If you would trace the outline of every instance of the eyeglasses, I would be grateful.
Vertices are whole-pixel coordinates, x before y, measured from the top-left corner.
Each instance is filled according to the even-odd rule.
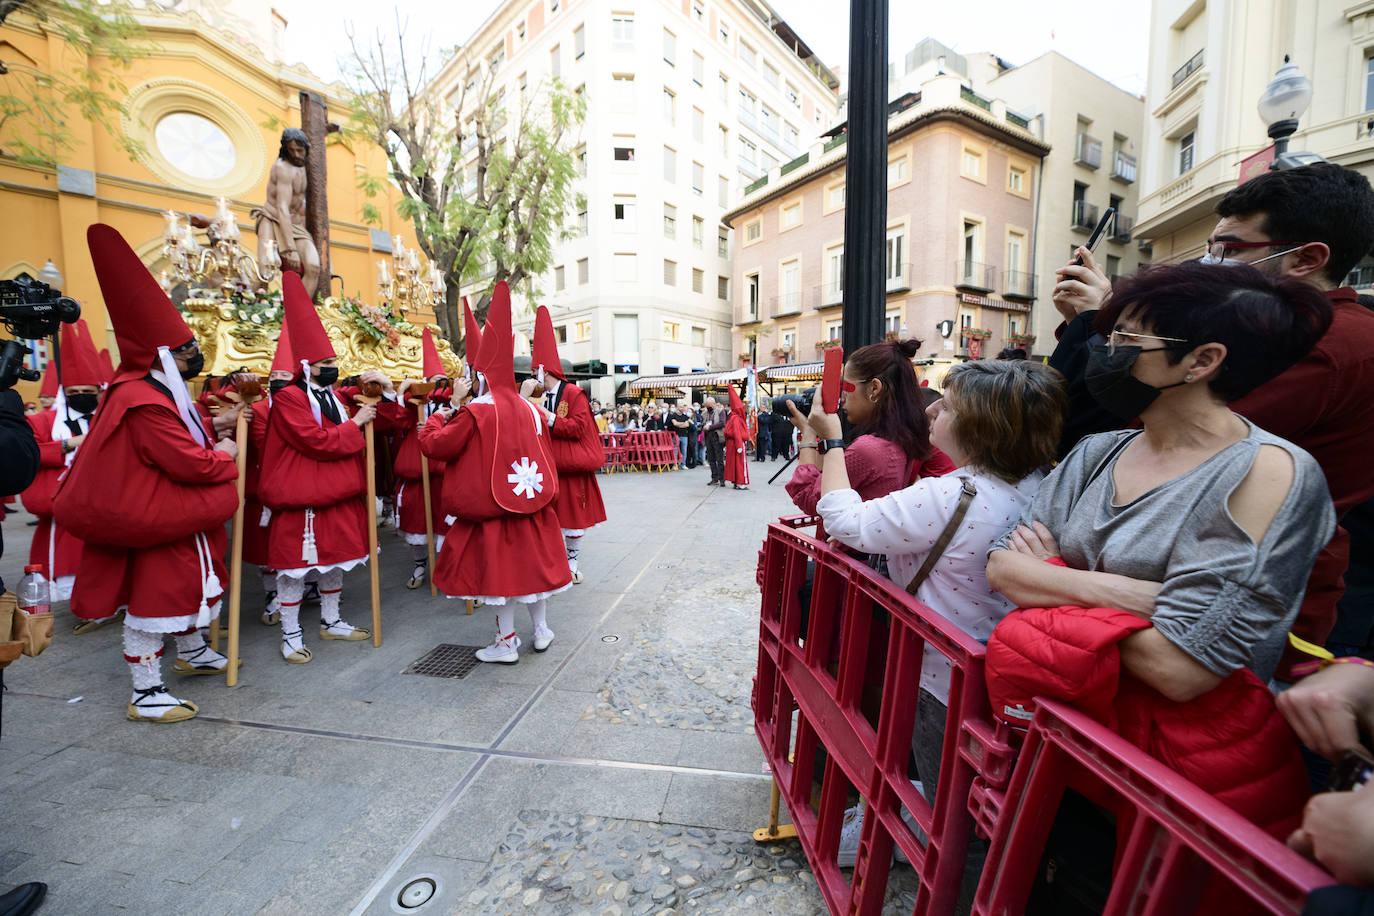
[[[1108,353],[1114,355],[1118,347],[1129,346],[1140,346],[1136,341],[1146,339],[1154,340],[1171,343],[1175,345],[1146,349],[1142,348],[1141,352],[1151,352],[1158,350],[1180,349],[1180,345],[1186,346],[1189,342],[1183,339],[1164,337],[1136,332],[1114,329],[1108,334]]]
[[[1307,243],[1284,241],[1249,241],[1218,240],[1208,243],[1206,255],[1200,260],[1204,263],[1220,265],[1227,263],[1228,258],[1234,263],[1242,263],[1257,264],[1295,251]],[[1278,248],[1291,245],[1284,251],[1271,254],[1253,261],[1246,262],[1235,256],[1242,251],[1267,248]]]

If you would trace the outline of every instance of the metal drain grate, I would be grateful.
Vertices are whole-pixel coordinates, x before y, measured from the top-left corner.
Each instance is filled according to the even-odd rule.
[[[475,657],[475,652],[483,646],[441,644],[408,666],[402,673],[435,677],[463,679],[482,663]]]

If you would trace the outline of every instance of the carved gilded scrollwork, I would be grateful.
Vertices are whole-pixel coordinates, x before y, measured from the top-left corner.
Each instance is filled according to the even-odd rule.
[[[244,368],[264,376],[268,373],[276,348],[280,328],[255,325],[238,320],[231,304],[225,300],[193,298],[183,302],[187,322],[195,335],[205,356],[207,374],[219,376]],[[368,369],[379,369],[392,379],[419,378],[422,371],[422,344],[419,334],[401,333],[399,345],[392,347],[361,330],[354,321],[340,310],[338,299],[328,298],[317,310],[338,358],[341,376],[354,375]],[[451,377],[460,374],[461,362],[435,325],[429,325],[444,368]]]

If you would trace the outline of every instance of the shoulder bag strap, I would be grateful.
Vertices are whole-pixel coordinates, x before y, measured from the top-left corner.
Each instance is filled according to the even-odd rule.
[[[913,596],[921,584],[927,579],[935,564],[940,558],[967,514],[970,505],[977,492],[976,487],[969,477],[961,477],[962,491],[959,501],[951,518],[929,552],[923,564],[905,588]]]

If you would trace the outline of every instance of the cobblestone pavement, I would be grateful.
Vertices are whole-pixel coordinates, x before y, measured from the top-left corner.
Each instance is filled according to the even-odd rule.
[[[769,788],[749,709],[758,627],[754,569],[765,522],[791,509],[780,484],[741,492],[704,487],[708,473],[698,470],[657,475],[627,474],[600,479],[611,521],[587,534],[581,558],[587,582],[550,601],[549,620],[558,637],[547,653],[525,653],[515,666],[482,666],[461,680],[400,673],[440,643],[484,645],[492,634],[491,614],[401,587],[410,569],[403,545],[382,531],[383,644],[309,641],[316,657],[308,666],[285,665],[277,652],[277,630],[257,624],[258,577],[247,575],[241,686],[228,690],[219,678],[181,679],[172,688],[201,706],[198,719],[169,727],[129,724],[122,716],[130,689],[117,626],[74,638],[66,608],[58,608],[57,639],[43,656],[7,668],[0,759],[0,891],[31,879],[49,882],[51,913],[479,914],[498,913],[820,913],[824,904],[796,841],[757,845],[750,833],[767,821]],[[21,513],[3,522],[10,550],[0,563],[6,581],[17,581],[32,530]],[[355,569],[345,577],[344,614],[360,622],[367,616],[367,574]],[[910,868],[895,866],[887,910],[910,913],[916,887]],[[428,903],[399,910],[401,895],[430,895]],[[517,616],[517,628],[528,641],[529,622]]]

